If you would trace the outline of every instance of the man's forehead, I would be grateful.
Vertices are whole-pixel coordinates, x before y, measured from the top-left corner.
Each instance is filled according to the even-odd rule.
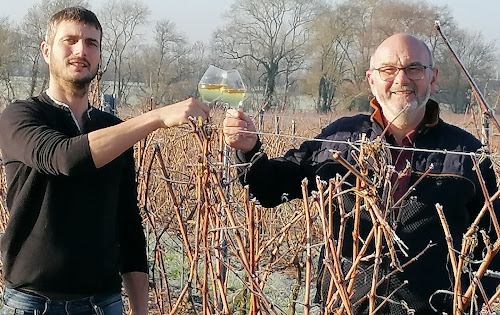
[[[377,67],[381,65],[398,65],[402,66],[415,63],[426,64],[430,62],[428,54],[425,48],[422,44],[418,43],[397,43],[391,44],[390,42],[383,45],[379,46],[376,52],[373,57],[372,62],[374,67]]]
[[[94,26],[90,24],[78,21],[67,20],[63,20],[57,25],[56,32],[56,36],[62,36],[66,34],[70,34],[77,35],[85,33],[86,37],[96,37],[98,40],[100,36],[100,31]]]

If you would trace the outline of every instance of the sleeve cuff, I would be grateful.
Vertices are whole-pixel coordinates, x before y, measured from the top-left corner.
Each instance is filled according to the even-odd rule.
[[[256,154],[262,151],[262,143],[259,138],[258,138],[256,143],[253,148],[249,151],[245,152],[238,150],[236,150],[236,160],[240,163],[246,163],[250,162],[255,155]]]

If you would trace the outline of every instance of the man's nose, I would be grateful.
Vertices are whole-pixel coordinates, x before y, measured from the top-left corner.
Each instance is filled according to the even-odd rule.
[[[81,39],[76,43],[75,42],[74,46],[73,54],[80,56],[86,56],[87,52],[87,48],[83,39]]]
[[[399,69],[399,70],[396,75],[393,81],[395,83],[402,84],[406,83],[410,81],[406,73],[405,69]]]

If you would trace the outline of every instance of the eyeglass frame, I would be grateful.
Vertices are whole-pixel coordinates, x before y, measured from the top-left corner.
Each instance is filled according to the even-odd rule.
[[[382,81],[389,82],[393,81],[402,69],[405,73],[405,74],[410,80],[415,81],[422,80],[425,76],[425,70],[429,69],[433,69],[433,66],[428,65],[430,66],[419,64],[411,64],[409,65],[404,67],[388,66],[384,66],[377,68],[372,69],[372,70],[376,70],[379,74],[379,76]],[[422,77],[418,79],[412,79],[408,77],[408,72],[407,74],[406,69],[412,67],[423,67]],[[382,68],[396,68],[397,70],[392,77],[383,80],[380,69],[384,69]]]

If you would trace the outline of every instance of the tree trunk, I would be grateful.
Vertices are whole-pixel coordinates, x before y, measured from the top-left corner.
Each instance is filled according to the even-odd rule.
[[[29,97],[30,97],[34,96],[37,82],[37,78],[39,74],[39,62],[40,54],[38,54],[35,58],[32,65],[31,73],[31,77],[30,88]]]
[[[273,108],[276,107],[275,100],[275,92],[276,78],[278,70],[278,65],[277,63],[273,63],[268,67],[267,72],[266,93],[265,97],[265,101],[267,101],[269,105],[269,107]]]

